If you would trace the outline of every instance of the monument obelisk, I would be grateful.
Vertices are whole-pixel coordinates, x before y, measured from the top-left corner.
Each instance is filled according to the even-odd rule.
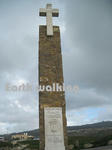
[[[40,138],[40,150],[68,150],[67,141],[66,120],[66,110],[65,95],[64,91],[58,90],[59,91],[54,90],[50,91],[51,90],[44,90],[46,89],[39,91],[39,118]],[[59,10],[57,9],[52,9],[52,5],[47,3],[46,8],[40,8],[39,15],[42,16],[46,16],[46,21],[47,25],[43,26],[43,25],[39,26],[39,84],[41,87],[46,86],[46,87],[51,86],[55,83],[57,84],[57,83],[61,86],[63,86],[63,76],[62,61],[61,48],[60,35],[60,31],[59,26],[53,26],[52,19],[52,17],[58,17],[59,15]]]

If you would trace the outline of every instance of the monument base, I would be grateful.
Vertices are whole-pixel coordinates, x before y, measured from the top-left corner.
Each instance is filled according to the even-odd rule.
[[[65,150],[65,146],[57,146],[59,147],[55,146],[51,147],[49,144],[49,147],[45,147],[45,150]]]
[[[46,107],[44,108],[45,124],[45,150],[65,150],[64,141],[63,123],[62,114],[62,108],[60,107]]]

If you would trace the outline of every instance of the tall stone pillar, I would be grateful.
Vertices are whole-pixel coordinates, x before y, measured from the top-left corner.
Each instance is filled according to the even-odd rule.
[[[53,17],[58,15],[58,10],[56,9],[51,10],[51,4],[47,4],[47,5],[46,9],[41,8],[40,12],[40,16],[47,16],[47,26],[39,26],[39,85],[41,86],[41,90],[39,93],[39,118],[40,138],[40,150],[68,150],[67,141],[66,120],[66,109],[65,96],[65,92],[60,90],[63,90],[58,88],[63,86],[63,73],[62,62],[61,47],[60,34],[60,30],[58,26],[52,26],[52,22],[51,13]]]

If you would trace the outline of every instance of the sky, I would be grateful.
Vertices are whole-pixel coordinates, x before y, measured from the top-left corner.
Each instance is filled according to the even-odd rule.
[[[38,84],[38,49],[39,29],[39,25],[43,25],[46,24],[46,17],[39,17],[39,8],[44,8],[47,3],[52,3],[54,8],[58,8],[60,12],[59,18],[53,18],[54,25],[60,26],[61,34],[61,45],[63,60],[64,81],[66,85],[78,86],[78,92],[70,91],[66,91],[66,104],[67,126],[87,124],[103,121],[112,120],[112,56],[112,0],[60,0],[10,0],[0,0],[0,134],[16,132],[35,129],[39,127],[38,101],[38,93],[36,90],[22,91],[23,92],[11,90],[12,91],[6,90],[8,86],[25,84],[28,83],[34,86]]]

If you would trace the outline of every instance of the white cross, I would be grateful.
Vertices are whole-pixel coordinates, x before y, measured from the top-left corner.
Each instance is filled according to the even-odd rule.
[[[40,8],[39,15],[42,16],[46,16],[47,32],[47,36],[53,36],[53,26],[52,17],[58,17],[59,15],[59,10],[57,9],[52,9],[52,4],[48,4],[47,3],[46,8]]]

